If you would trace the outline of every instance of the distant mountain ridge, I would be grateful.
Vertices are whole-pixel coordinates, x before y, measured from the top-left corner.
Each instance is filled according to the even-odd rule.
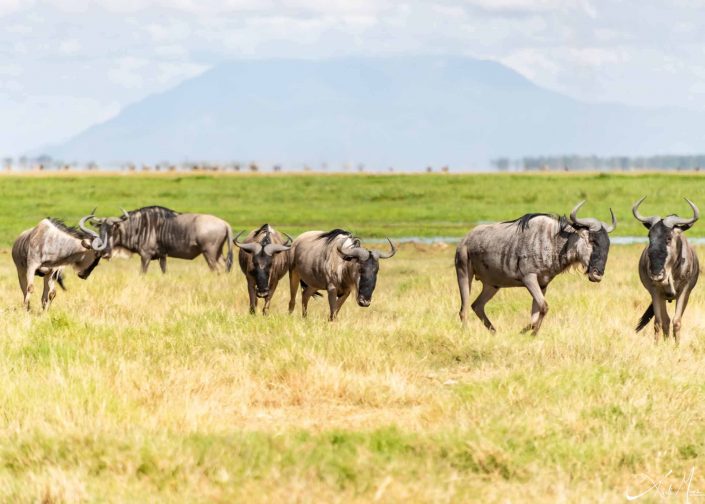
[[[317,61],[301,60],[243,60],[224,63],[165,92],[148,97],[125,108],[118,116],[88,129],[63,144],[45,149],[52,157],[67,161],[144,162],[200,160],[217,161],[259,161],[288,165],[362,163],[372,168],[418,169],[429,165],[459,168],[487,168],[491,158],[566,154],[627,155],[649,155],[657,153],[701,152],[705,147],[705,133],[699,113],[677,109],[643,109],[616,104],[588,104],[540,87],[499,63],[468,58],[428,57],[348,58]]]

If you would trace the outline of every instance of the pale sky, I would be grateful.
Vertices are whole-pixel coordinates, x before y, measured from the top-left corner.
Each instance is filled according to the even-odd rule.
[[[354,55],[373,56],[406,54],[462,55],[502,62],[540,85],[583,100],[656,107],[669,105],[705,111],[705,1],[689,0],[650,1],[646,0],[263,0],[0,0],[0,155],[12,155],[69,138],[86,127],[114,116],[123,106],[156,92],[162,91],[225,60],[241,58],[325,58]]]

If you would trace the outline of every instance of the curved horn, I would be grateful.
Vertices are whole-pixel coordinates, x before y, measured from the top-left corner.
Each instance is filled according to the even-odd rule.
[[[577,214],[578,210],[585,204],[585,199],[576,205],[573,209],[570,214],[570,220],[574,227],[578,227],[587,228],[591,231],[598,231],[602,227],[602,223],[596,219],[592,218],[582,218],[578,219]]]
[[[290,246],[278,244],[269,244],[265,246],[264,247],[264,253],[269,256],[271,256],[275,254],[276,253],[287,251],[291,248]]]
[[[99,235],[94,231],[86,227],[85,225],[85,221],[93,219],[94,215],[92,212],[90,215],[85,216],[80,219],[79,224],[79,228],[83,231],[95,238],[99,238]]]
[[[79,228],[88,234],[92,237],[91,244],[91,248],[96,251],[100,251],[104,250],[107,246],[107,240],[102,239],[99,235],[92,230],[86,227],[85,224],[86,221],[93,218],[93,214],[83,217],[79,222]]]
[[[610,207],[610,211],[612,223],[609,226],[604,223],[603,222],[603,226],[608,234],[612,232],[616,229],[617,223],[615,216],[611,208]]]
[[[689,219],[683,218],[676,216],[670,216],[666,217],[663,221],[666,226],[670,228],[677,227],[688,229],[699,219],[699,209],[693,202],[686,198],[684,198],[690,206],[693,212],[693,217]]]
[[[366,261],[369,257],[370,253],[369,251],[361,247],[343,247],[344,242],[337,246],[337,249],[341,255],[348,257],[353,257],[358,259],[362,261]]]
[[[238,242],[238,238],[244,233],[244,229],[234,237],[233,242],[237,247],[246,252],[255,254],[259,254],[262,248],[260,244],[256,242],[248,243],[242,243]]]
[[[293,242],[293,238],[291,236],[284,232],[280,232],[287,237],[287,241],[283,244],[285,245],[288,245],[292,243]]]
[[[645,199],[646,195],[639,200],[632,206],[632,212],[635,218],[644,224],[646,224],[650,227],[660,220],[660,216],[656,216],[644,217],[638,212],[638,208]]]
[[[381,259],[386,259],[390,258],[394,256],[397,250],[392,241],[387,237],[387,239],[391,247],[391,248],[390,252],[385,253],[377,251],[373,251],[373,254],[375,254],[376,258]]]
[[[121,210],[123,214],[121,218],[122,220],[126,220],[129,218],[129,214],[124,208],[120,207],[120,211]]]

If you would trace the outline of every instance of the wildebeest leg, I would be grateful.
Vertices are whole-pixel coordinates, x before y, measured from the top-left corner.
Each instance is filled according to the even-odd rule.
[[[341,308],[344,303],[350,294],[350,291],[344,293],[337,298],[335,314],[337,315]]]
[[[24,300],[24,304],[28,312],[30,309],[30,297],[34,289],[34,276],[38,266],[32,265],[28,265],[27,269],[25,272],[25,285],[24,292],[25,290]]]
[[[141,273],[146,274],[148,270],[151,257],[142,255],[141,258]]]
[[[334,321],[336,316],[337,296],[337,290],[335,286],[328,286],[327,290],[329,307],[329,321]]]
[[[525,333],[531,330],[538,321],[540,314],[539,306],[535,299],[532,302],[532,306],[531,323],[522,329],[521,334]],[[545,296],[546,291],[547,287],[543,287],[541,290],[542,294]]]
[[[27,283],[26,270],[20,269],[18,269],[18,277],[23,297],[23,302],[26,306],[27,300]]]
[[[483,283],[483,288],[480,294],[471,306],[474,312],[482,321],[486,328],[495,333],[495,329],[484,310],[486,303],[500,290],[496,287]]]
[[[167,265],[167,257],[165,256],[163,256],[159,258],[159,263],[162,273],[164,274],[166,273]]]
[[[42,298],[42,308],[46,311],[49,307],[56,294],[54,283],[54,271],[53,271],[44,276],[44,286]]]
[[[467,311],[470,299],[471,286],[473,278],[473,274],[472,264],[467,256],[467,252],[465,249],[456,252],[455,264],[458,284],[461,300],[461,307],[459,313],[460,319],[464,326],[467,325]]]
[[[254,315],[256,313],[257,299],[255,289],[255,278],[248,276],[247,279],[248,286],[249,304],[249,312]]]
[[[289,313],[293,312],[295,308],[297,292],[300,287],[300,275],[296,272],[297,271],[293,269],[289,271],[290,291],[290,299],[288,309]]]
[[[690,290],[686,289],[680,295],[677,299],[676,304],[675,312],[673,320],[673,335],[675,340],[675,344],[678,345],[680,340],[681,317],[687,305],[689,297]]]
[[[263,309],[262,311],[263,315],[268,315],[270,303],[278,284],[278,280],[272,278],[269,285],[269,291],[266,297],[265,297]]]
[[[652,299],[654,311],[654,343],[658,345],[659,336],[662,331],[664,340],[668,337],[668,328],[670,324],[668,317],[665,299],[657,294],[652,296]]]
[[[535,322],[533,322],[533,312],[532,315],[532,335],[537,335],[542,323],[543,319],[548,311],[548,305],[543,295],[544,289],[540,288],[537,277],[534,273],[526,276],[523,280],[524,285],[526,286],[533,298],[538,308],[538,315]]]
[[[211,271],[217,271],[217,262],[215,253],[212,252],[208,250],[207,250],[203,252],[203,255]]]
[[[306,287],[302,294],[302,316],[305,317],[307,316],[307,309],[308,303],[313,294],[314,294],[318,291],[314,288],[310,287]]]

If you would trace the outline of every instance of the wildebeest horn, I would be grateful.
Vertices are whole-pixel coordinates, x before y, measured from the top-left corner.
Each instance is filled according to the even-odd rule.
[[[684,198],[690,206],[693,212],[693,217],[689,219],[679,217],[675,215],[669,216],[663,219],[664,225],[670,228],[676,227],[683,228],[684,230],[688,229],[698,220],[699,216],[699,211],[697,206],[693,202],[686,198]]]
[[[635,218],[641,222],[648,225],[649,227],[653,225],[660,220],[660,216],[656,216],[644,217],[638,212],[638,208],[643,201],[645,200],[646,196],[644,196],[632,206],[632,212]]]
[[[611,208],[610,207],[610,211],[612,223],[609,226],[604,223],[603,222],[603,226],[608,234],[609,233],[610,233],[616,229],[617,223],[615,216]]]
[[[293,242],[293,238],[291,236],[284,232],[280,232],[287,237],[287,240],[284,245],[288,245],[292,243]]]
[[[120,211],[121,210],[123,214],[121,218],[122,220],[126,220],[129,218],[129,214],[128,213],[124,208],[120,207]]]
[[[91,246],[95,251],[99,251],[104,250],[107,246],[107,240],[104,240],[94,231],[90,229],[85,226],[85,222],[90,219],[94,217],[93,212],[91,214],[83,217],[79,222],[79,228],[88,234],[92,237]]]
[[[265,246],[264,247],[264,253],[269,256],[271,256],[275,254],[276,253],[283,252],[288,250],[292,247],[286,245],[276,244],[269,244]]]
[[[570,214],[571,223],[578,227],[588,228],[591,231],[598,231],[604,225],[596,219],[592,218],[584,218],[578,219],[576,215],[577,215],[578,210],[585,204],[585,199],[577,204]]]
[[[391,247],[391,248],[390,252],[385,253],[377,251],[372,252],[374,256],[378,259],[385,259],[390,258],[395,255],[397,249],[389,238],[387,238],[388,241]]]
[[[255,254],[259,254],[262,248],[260,244],[256,242],[248,243],[242,243],[238,242],[238,238],[244,233],[244,229],[234,237],[233,242],[237,247],[247,252]]]
[[[361,247],[343,247],[342,243],[338,246],[338,250],[344,257],[353,257],[358,259],[362,261],[366,261],[369,257],[370,253],[369,251]]]

